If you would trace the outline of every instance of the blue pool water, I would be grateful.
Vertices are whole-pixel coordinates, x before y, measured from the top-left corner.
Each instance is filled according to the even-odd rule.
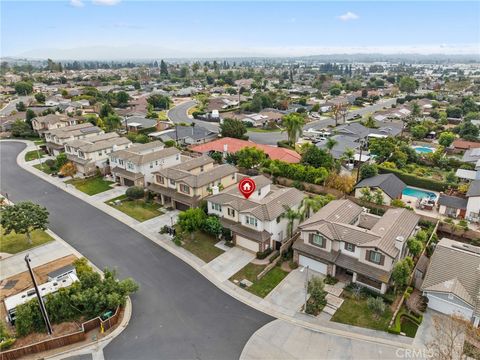
[[[414,147],[413,147],[417,153],[431,153],[435,150],[429,147],[421,146],[416,146]]]
[[[403,191],[402,193],[403,195],[415,197],[419,199],[426,198],[436,199],[437,195],[435,193],[427,191],[409,187],[406,187]]]

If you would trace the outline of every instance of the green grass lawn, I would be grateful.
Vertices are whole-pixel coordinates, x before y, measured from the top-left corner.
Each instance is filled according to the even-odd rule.
[[[145,221],[163,214],[164,213],[158,209],[162,206],[160,204],[152,202],[147,204],[143,199],[139,200],[130,200],[124,195],[123,195],[116,198],[109,200],[105,203],[120,211],[141,222]],[[120,200],[122,201],[120,205],[113,205],[112,202],[116,200]]]
[[[32,243],[33,244],[29,244],[25,234],[17,234],[13,232],[7,235],[4,235],[2,226],[0,229],[0,252],[4,252],[12,254],[18,253],[25,250],[32,248],[36,246],[44,244],[53,240],[53,238],[45,232],[40,230],[36,230],[31,233]]]
[[[231,281],[236,280],[240,281],[244,279],[251,281],[254,284],[246,289],[246,290],[260,297],[264,298],[269,293],[285,278],[288,273],[284,271],[278,266],[275,267],[271,270],[263,277],[259,280],[257,280],[257,276],[265,267],[265,265],[258,265],[250,263],[230,278]]]
[[[246,131],[251,132],[266,133],[275,132],[280,132],[281,130],[282,129],[276,128],[272,129],[268,129],[258,128],[250,127],[246,129],[248,130]]]
[[[41,164],[34,165],[35,168],[49,175],[53,173],[53,172],[49,167],[44,164],[43,163],[43,167],[42,168],[42,164]]]
[[[182,247],[189,251],[207,263],[223,253],[224,251],[214,246],[217,242],[219,241],[212,236],[199,231],[194,232],[193,240],[190,234],[186,234],[183,239]]]
[[[331,320],[337,322],[356,326],[378,330],[387,331],[389,323],[393,314],[387,304],[385,313],[379,317],[375,317],[373,312],[368,307],[366,298],[362,298],[358,300],[351,297],[346,293],[347,296],[340,308],[336,311]]]
[[[104,180],[102,177],[92,177],[94,178],[80,179],[74,179],[67,181],[68,184],[72,184],[79,190],[89,195],[93,195],[112,189],[110,185],[114,182]]]
[[[46,155],[44,151],[42,150],[36,151],[38,150],[32,150],[34,151],[30,151],[25,154],[25,161],[30,161],[42,158]]]

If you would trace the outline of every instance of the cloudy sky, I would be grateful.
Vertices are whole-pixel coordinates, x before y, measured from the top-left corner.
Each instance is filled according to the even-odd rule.
[[[217,1],[213,2],[194,1],[186,2],[109,0],[7,1],[1,0],[1,56],[16,56],[89,59],[176,57],[199,56],[277,56],[343,53],[399,53],[480,54],[480,2],[445,2],[385,1],[381,2],[343,1],[278,2],[274,1],[254,2]]]

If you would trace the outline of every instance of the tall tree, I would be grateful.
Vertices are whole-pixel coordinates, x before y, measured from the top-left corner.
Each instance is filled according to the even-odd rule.
[[[162,58],[160,65],[160,75],[166,77],[168,77],[169,73],[168,71],[168,67],[166,63],[165,63],[163,59]]]
[[[288,223],[287,224],[287,235],[289,239],[293,236],[293,232],[295,225],[295,221],[301,218],[301,212],[300,212],[289,207],[285,205],[284,206],[285,210],[283,214],[282,213],[281,217],[287,219]]]
[[[222,137],[229,137],[241,139],[244,139],[247,131],[245,124],[242,121],[234,119],[224,119],[223,123],[220,126],[220,132]]]
[[[266,159],[266,155],[262,149],[258,149],[252,146],[253,147],[246,147],[236,152],[237,161],[237,165],[244,168],[248,169],[255,168],[261,165]]]
[[[284,127],[287,134],[290,145],[294,145],[298,137],[302,134],[303,128],[305,124],[305,120],[303,116],[297,113],[291,113],[282,117],[282,124]]]
[[[31,233],[34,230],[45,230],[48,223],[48,216],[49,214],[46,208],[28,201],[24,202],[20,202],[14,205],[5,207],[2,212],[0,223],[6,235],[13,231],[18,234],[26,234],[29,244],[32,244]]]

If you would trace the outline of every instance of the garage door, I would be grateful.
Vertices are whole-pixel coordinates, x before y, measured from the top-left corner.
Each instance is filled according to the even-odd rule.
[[[429,300],[428,307],[439,312],[450,315],[454,314],[461,315],[467,319],[470,320],[474,311],[467,309],[457,305],[435,296],[432,294],[426,294]]]
[[[175,207],[177,210],[184,211],[188,210],[190,207],[189,205],[181,203],[177,201],[175,201]]]
[[[327,264],[325,264],[321,262],[315,260],[302,255],[300,255],[299,258],[299,265],[304,267],[308,266],[311,270],[318,272],[325,275],[327,274]]]
[[[237,235],[236,238],[236,245],[246,249],[254,252],[258,252],[259,250],[259,245],[258,243],[243,237]]]

